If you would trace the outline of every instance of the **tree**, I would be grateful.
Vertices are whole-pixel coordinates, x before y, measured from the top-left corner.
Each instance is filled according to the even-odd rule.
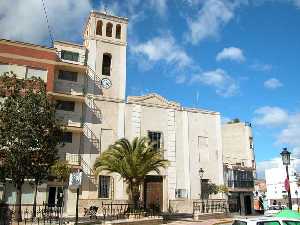
[[[65,161],[59,160],[55,162],[55,163],[51,168],[51,175],[53,175],[60,181],[64,183],[67,182],[72,171],[72,168],[68,165],[67,161]]]
[[[40,79],[33,78],[29,80],[25,79],[17,79],[15,75],[11,76],[6,75],[0,76],[0,81],[1,95],[6,97],[5,101],[0,106],[0,148],[1,164],[4,171],[8,174],[7,176],[15,186],[17,191],[16,204],[16,220],[22,221],[21,212],[21,206],[22,186],[27,178],[35,178],[37,183],[47,178],[49,169],[57,158],[57,145],[61,142],[63,130],[55,117],[55,109],[48,99],[47,96],[44,82]]]
[[[60,200],[58,204],[58,205],[63,206],[64,193],[66,186],[66,184],[72,171],[72,168],[68,165],[67,161],[57,160],[53,166],[51,168],[51,175],[55,177],[58,181],[63,182],[64,186],[63,187],[63,195]]]
[[[166,168],[169,162],[162,157],[161,151],[154,148],[155,143],[151,143],[149,139],[144,137],[140,138],[136,137],[131,144],[128,140],[124,138],[117,141],[112,145],[97,158],[95,162],[94,167],[97,173],[103,171],[107,171],[111,173],[118,173],[125,181],[128,185],[128,192],[130,201],[134,203],[134,207],[136,208],[140,197],[140,188],[144,181],[146,175],[153,171],[159,174],[160,172],[160,168]]]
[[[213,194],[215,194],[219,193],[219,188],[216,184],[212,183],[208,183],[206,189],[206,191],[208,195],[208,197]]]
[[[219,185],[218,188],[218,192],[221,193],[222,193],[222,197],[223,199],[223,194],[228,194],[229,190],[227,186],[225,185]]]

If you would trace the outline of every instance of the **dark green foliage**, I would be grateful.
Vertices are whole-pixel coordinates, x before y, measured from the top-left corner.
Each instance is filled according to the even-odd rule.
[[[112,145],[97,158],[94,167],[98,172],[103,171],[107,171],[113,173],[117,173],[125,180],[128,185],[128,191],[130,199],[136,206],[138,201],[140,197],[140,187],[143,183],[146,175],[153,171],[159,174],[161,168],[166,168],[168,161],[163,159],[161,152],[153,147],[156,143],[150,143],[149,138],[135,138],[131,143],[126,139],[121,139],[117,141]]]
[[[67,182],[72,171],[72,168],[68,165],[66,161],[59,160],[55,162],[55,163],[51,168],[51,175],[55,176],[58,180],[64,182],[64,183]]]
[[[35,179],[36,185],[44,181],[48,176],[50,168],[57,158],[57,146],[62,140],[62,130],[60,125],[55,118],[55,109],[52,104],[48,101],[44,82],[39,79],[34,79],[28,80],[18,79],[14,76],[5,76],[0,76],[0,86],[5,92],[0,92],[8,96],[0,106],[0,149],[1,171],[17,188],[17,194],[21,194],[20,190],[26,178]],[[17,196],[17,204],[21,202],[21,197]]]

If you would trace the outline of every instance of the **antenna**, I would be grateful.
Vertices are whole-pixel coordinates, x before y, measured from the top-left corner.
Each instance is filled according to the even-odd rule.
[[[48,29],[49,35],[51,42],[51,46],[52,48],[54,44],[54,40],[51,28],[49,22],[46,8],[44,0],[40,0],[42,1],[42,5],[43,7],[44,13],[46,20]]]

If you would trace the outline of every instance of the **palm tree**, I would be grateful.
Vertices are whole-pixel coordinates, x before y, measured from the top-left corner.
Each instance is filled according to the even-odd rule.
[[[128,185],[129,200],[134,203],[134,207],[136,208],[140,197],[140,188],[143,183],[145,178],[148,173],[155,171],[158,175],[160,172],[160,168],[166,168],[168,164],[168,160],[163,159],[161,151],[155,148],[155,143],[151,143],[149,139],[144,137],[140,138],[136,137],[131,144],[127,139],[123,138],[117,141],[112,145],[97,158],[94,165],[95,170],[98,174],[102,171],[107,171],[111,173],[118,173],[125,181]]]

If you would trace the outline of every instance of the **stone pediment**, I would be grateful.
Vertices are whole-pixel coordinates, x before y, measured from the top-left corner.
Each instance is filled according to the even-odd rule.
[[[129,103],[144,105],[151,106],[155,106],[167,108],[179,108],[180,106],[180,104],[176,102],[166,100],[165,98],[155,93],[152,93],[147,95],[141,96],[128,96],[127,101]]]

